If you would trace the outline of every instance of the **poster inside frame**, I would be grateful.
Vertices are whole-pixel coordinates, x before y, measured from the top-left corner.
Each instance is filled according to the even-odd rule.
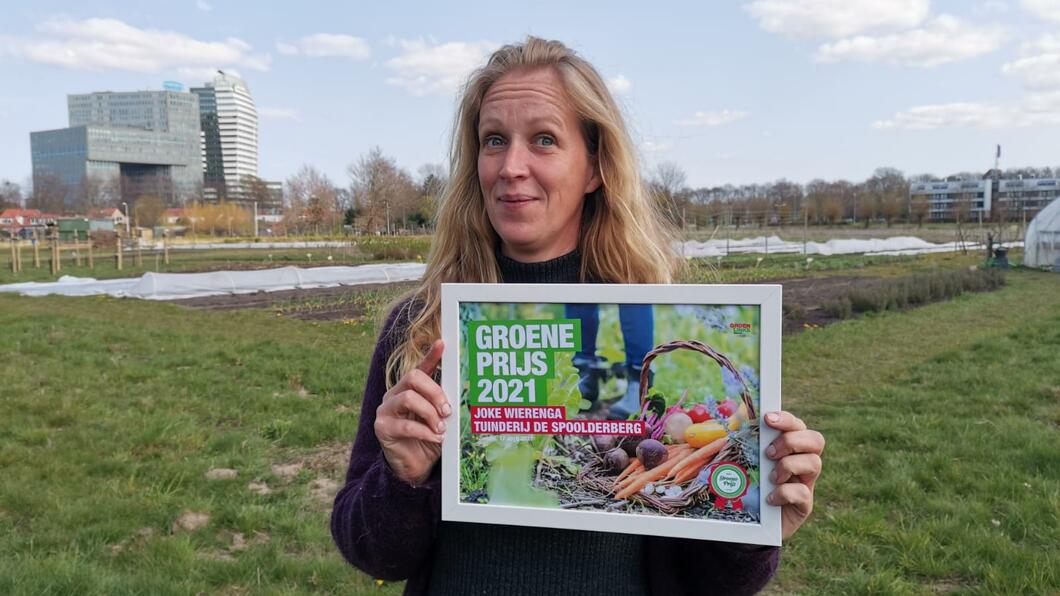
[[[764,500],[774,487],[769,479],[774,465],[763,450],[779,434],[763,422],[764,413],[780,410],[781,286],[771,285],[442,284],[442,386],[453,408],[442,446],[442,520],[615,532],[768,545],[781,545],[781,511]]]

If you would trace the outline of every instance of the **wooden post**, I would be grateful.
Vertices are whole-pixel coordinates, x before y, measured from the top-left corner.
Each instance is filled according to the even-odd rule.
[[[18,267],[17,252],[16,241],[14,235],[12,235],[10,248],[11,258],[11,269],[12,273],[17,274],[18,272]]]
[[[120,232],[116,235],[116,250],[115,255],[116,269],[120,271],[123,269],[123,255],[122,238]]]
[[[88,266],[90,269],[94,269],[93,246],[90,230],[87,235],[87,252]]]
[[[169,257],[168,230],[163,232],[163,244],[164,264],[168,266],[170,263]]]
[[[39,247],[40,243],[39,230],[35,229],[34,228],[33,235],[34,263],[34,267],[38,269],[41,267],[40,254]]]
[[[52,275],[56,275],[61,269],[59,238],[59,232],[57,228],[54,228],[52,235],[52,247],[51,268],[50,270]]]
[[[143,257],[142,246],[139,239],[137,239],[136,265],[138,267],[143,267]]]
[[[74,236],[74,258],[76,267],[80,268],[82,265],[82,260],[80,251],[80,247],[79,232],[75,229]]]

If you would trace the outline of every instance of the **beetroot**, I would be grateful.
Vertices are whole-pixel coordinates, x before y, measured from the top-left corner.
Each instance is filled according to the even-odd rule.
[[[592,441],[598,453],[603,454],[616,447],[616,437],[612,435],[593,435]]]
[[[631,457],[637,456],[637,449],[639,445],[646,437],[626,436],[619,446]]]
[[[667,460],[668,454],[666,447],[658,441],[653,439],[645,439],[637,446],[636,450],[637,456],[646,469],[651,469],[663,463]]]
[[[618,473],[625,469],[629,464],[630,459],[626,452],[619,448],[615,448],[608,451],[604,456],[604,465],[611,473]]]

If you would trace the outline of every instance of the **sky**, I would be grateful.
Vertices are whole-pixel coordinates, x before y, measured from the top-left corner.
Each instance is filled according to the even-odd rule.
[[[166,79],[198,87],[218,68],[236,72],[246,80],[260,113],[259,170],[265,180],[283,180],[308,163],[342,186],[350,183],[345,167],[376,146],[413,174],[425,163],[445,163],[457,92],[463,79],[497,47],[533,35],[561,40],[595,65],[621,103],[646,172],[665,161],[681,166],[691,187],[754,183],[786,178],[803,184],[814,178],[864,180],[879,166],[896,167],[908,175],[984,171],[993,166],[996,144],[1002,145],[1001,167],[1060,166],[1060,0],[764,0],[704,2],[539,1],[535,2],[330,2],[268,3],[227,0],[174,0],[164,2],[42,0],[6,8],[0,24],[0,166],[0,178],[24,184],[31,172],[29,132],[67,127],[66,94],[160,88]]]

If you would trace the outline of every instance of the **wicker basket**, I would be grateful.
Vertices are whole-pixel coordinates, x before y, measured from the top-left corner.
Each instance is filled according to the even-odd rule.
[[[728,370],[741,385],[741,397],[747,412],[747,422],[742,430],[730,435],[730,440],[711,462],[734,461],[747,464],[745,446],[756,446],[759,435],[758,419],[752,398],[746,381],[728,358],[711,347],[698,341],[680,340],[659,345],[645,356],[640,381],[640,400],[642,409],[647,396],[650,363],[659,355],[682,349],[698,352],[712,359],[721,367]],[[639,492],[629,498],[664,514],[676,514],[693,505],[708,498],[708,486],[692,479],[680,494],[672,496]],[[605,473],[602,458],[598,457],[582,468],[578,475],[579,481],[607,494],[613,494],[614,475]]]

